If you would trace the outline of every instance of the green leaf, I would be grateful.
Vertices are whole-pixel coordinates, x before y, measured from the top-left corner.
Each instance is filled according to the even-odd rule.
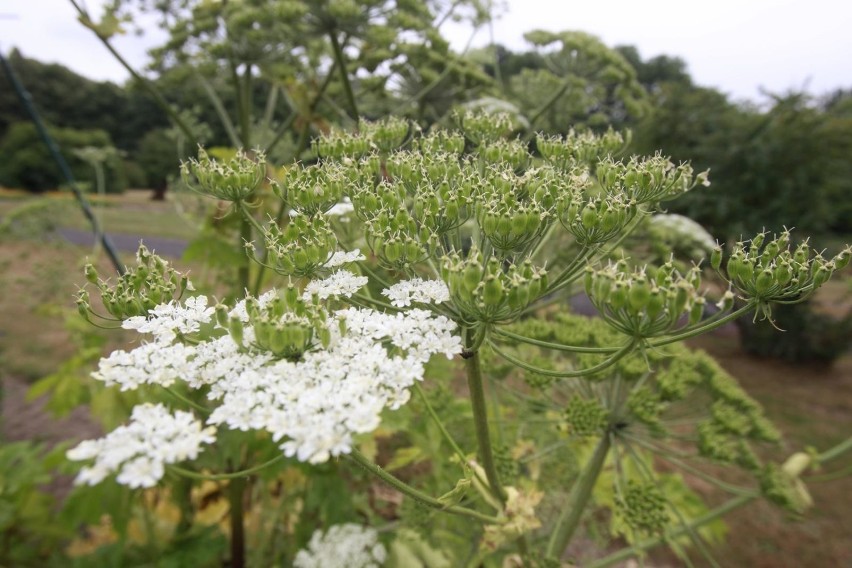
[[[423,462],[426,458],[421,448],[417,447],[405,447],[396,451],[393,457],[384,468],[388,471],[394,471],[415,463]]]

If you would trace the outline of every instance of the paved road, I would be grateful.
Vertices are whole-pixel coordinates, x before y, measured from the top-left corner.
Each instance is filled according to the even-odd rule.
[[[163,256],[178,258],[182,256],[187,244],[186,240],[158,237],[142,237],[117,233],[109,233],[109,238],[118,251],[136,253],[141,238],[147,248]],[[93,246],[95,238],[93,234],[89,231],[65,228],[61,228],[56,231],[62,238],[73,244],[88,246]]]

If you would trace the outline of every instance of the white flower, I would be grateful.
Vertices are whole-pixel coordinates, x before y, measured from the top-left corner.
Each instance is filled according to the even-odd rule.
[[[676,214],[658,214],[652,216],[650,220],[651,224],[664,230],[671,232],[675,239],[697,245],[706,251],[712,251],[716,245],[716,241],[699,223],[688,217]]]
[[[303,294],[304,301],[309,301],[315,293],[321,299],[326,299],[332,296],[343,296],[350,297],[368,283],[368,278],[363,276],[358,276],[346,270],[339,270],[326,279],[320,280],[314,280],[308,283]]]
[[[366,258],[360,251],[359,249],[355,249],[349,252],[339,251],[335,252],[329,256],[329,258],[324,266],[327,268],[332,268],[353,262],[365,260]]]
[[[410,280],[398,282],[389,288],[382,291],[382,294],[388,298],[395,307],[406,307],[410,306],[412,302],[427,303],[440,303],[448,301],[450,298],[449,289],[443,281],[437,280],[425,280],[417,277]]]
[[[129,318],[122,322],[122,328],[130,330],[136,330],[140,333],[152,334],[162,341],[171,342],[175,337],[177,332],[183,334],[190,334],[198,331],[201,324],[210,322],[215,308],[207,306],[209,300],[204,296],[197,296],[187,299],[183,307],[174,301],[160,305],[151,310],[147,316],[137,316]]]
[[[76,483],[95,485],[111,474],[118,472],[117,482],[134,488],[154,486],[163,477],[165,465],[196,458],[202,445],[215,442],[215,427],[206,427],[189,412],[178,411],[173,414],[163,405],[142,404],[134,407],[129,423],[114,430],[103,438],[81,442],[66,453],[67,459],[75,461],[95,459],[94,464],[83,468],[76,479]]]
[[[348,214],[354,211],[354,207],[351,201],[348,197],[344,197],[342,202],[336,204],[329,209],[324,215],[331,216],[343,216]]]
[[[161,343],[145,343],[130,352],[119,350],[113,352],[106,358],[100,360],[98,370],[91,375],[96,379],[105,382],[107,386],[119,385],[122,391],[133,390],[144,384],[156,384],[167,388],[178,378],[187,375],[192,367],[191,362],[195,352],[195,347],[181,344],[168,345]]]
[[[377,568],[383,564],[387,558],[386,548],[378,541],[378,533],[374,529],[349,523],[330,527],[327,531],[317,530],[313,534],[307,548],[298,552],[294,560],[294,568]]]
[[[352,308],[325,315],[327,328],[332,333],[328,347],[306,352],[299,361],[277,359],[254,344],[254,328],[245,324],[242,345],[237,345],[228,333],[190,345],[162,340],[144,344],[131,351],[117,351],[101,361],[95,378],[128,391],[146,383],[167,386],[182,380],[189,388],[205,388],[212,411],[206,423],[211,426],[225,425],[236,430],[266,430],[285,454],[310,463],[319,463],[351,451],[354,436],[377,428],[384,408],[397,409],[410,399],[409,389],[424,376],[424,364],[438,352],[450,357],[461,352],[461,341],[452,320],[418,308],[399,313],[386,314],[367,309]],[[169,462],[155,443],[149,453],[137,444],[123,443],[123,455],[116,446],[109,449],[110,460],[99,460],[80,474],[79,482],[96,483],[121,467],[120,481],[146,487],[162,476],[161,465]],[[364,285],[366,280],[342,270],[310,291],[318,295],[347,294]],[[73,455],[90,458],[101,454],[102,447],[90,444],[78,446]],[[230,311],[248,325],[244,301]],[[274,290],[257,299],[262,306],[278,295]],[[172,437],[169,447],[174,450],[185,446]],[[96,443],[104,444],[114,434],[121,439],[127,435],[114,433]],[[191,442],[179,455],[191,455],[192,446]],[[281,320],[294,316],[285,312]],[[158,314],[173,313],[163,309]]]

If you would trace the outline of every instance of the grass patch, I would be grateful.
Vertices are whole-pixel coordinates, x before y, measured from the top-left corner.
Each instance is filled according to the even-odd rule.
[[[93,211],[107,233],[120,233],[143,237],[162,237],[189,240],[197,234],[203,217],[214,204],[211,200],[202,200],[195,195],[186,193],[181,194],[171,193],[166,201],[152,201],[150,191],[134,190],[118,195],[88,195]],[[9,190],[5,190],[0,193],[0,217],[13,214],[22,207],[38,202],[45,203],[68,204],[62,208],[63,214],[52,220],[59,227],[90,231],[91,226],[70,192],[52,192],[36,195]]]
[[[770,452],[772,458],[781,462],[793,453],[811,446],[821,451],[848,438],[852,432],[852,354],[845,355],[831,367],[794,366],[771,360],[749,357],[741,352],[735,335],[712,335],[693,340],[692,345],[707,350],[757,400],[764,405],[767,415],[784,434],[784,443]],[[849,513],[852,503],[852,476],[827,482],[815,482],[807,484],[816,505],[800,520],[763,501],[750,505],[724,518],[730,530],[724,545],[712,552],[721,566],[746,566],[760,568],[799,568],[805,566],[848,566],[852,553],[852,517]],[[850,467],[852,458],[847,456],[830,464],[824,473]],[[722,502],[723,495],[712,492],[708,496],[713,502]],[[703,560],[695,555],[696,566],[704,566]]]

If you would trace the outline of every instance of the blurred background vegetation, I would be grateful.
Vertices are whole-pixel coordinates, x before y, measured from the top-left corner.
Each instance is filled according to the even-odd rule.
[[[669,155],[676,162],[690,160],[697,171],[710,169],[711,186],[672,202],[669,211],[693,218],[722,243],[767,229],[796,228],[796,235],[837,248],[852,237],[852,88],[816,96],[803,92],[768,93],[763,104],[734,102],[717,90],[695,84],[682,58],[664,55],[646,59],[632,46],[609,47],[584,32],[529,32],[530,50],[517,53],[498,45],[456,54],[439,32],[441,14],[428,8],[433,3],[405,1],[390,21],[372,20],[371,11],[383,1],[337,2],[359,10],[329,15],[327,2],[248,2],[281,13],[263,20],[232,12],[224,40],[202,1],[197,11],[169,18],[171,39],[155,53],[146,81],[132,80],[123,85],[90,81],[60,65],[39,62],[14,49],[7,57],[83,185],[95,190],[91,149],[101,150],[106,195],[93,198],[99,218],[111,233],[178,239],[189,243],[182,261],[201,279],[234,261],[233,241],[221,237],[223,211],[207,209],[178,190],[177,165],[199,142],[210,148],[266,147],[272,164],[311,159],[310,138],[334,127],[351,127],[357,118],[377,119],[394,113],[426,126],[446,123],[454,108],[507,110],[517,118],[516,130],[565,134],[571,129],[631,129],[630,153]],[[81,381],[107,340],[72,323],[67,311],[83,251],[61,242],[35,246],[58,228],[86,229],[86,221],[59,189],[65,183],[6,76],[0,73],[0,187],[0,280],[6,293],[1,298],[0,370],[6,390],[4,435],[9,439],[16,384],[47,378],[61,414],[84,402],[106,408],[115,403]],[[742,321],[741,332],[698,340],[763,403],[796,448],[815,443],[825,447],[848,436],[852,411],[852,306],[849,269],[814,302],[777,311],[777,325],[787,332],[781,335],[767,322]],[[764,507],[732,517],[730,537],[720,558],[725,566],[829,566],[848,559],[852,519],[848,513],[850,483],[847,479],[814,488],[817,510],[803,526],[791,530],[782,514]],[[0,491],[1,564],[36,565],[50,555],[52,544],[72,538],[77,527],[59,526],[36,483],[50,478],[45,465],[20,446],[10,445],[0,453],[0,462],[29,473],[6,481],[19,489]],[[473,27],[489,18],[477,2],[458,2]],[[184,129],[164,112],[153,91],[173,107]],[[343,80],[333,52],[338,40],[348,77]],[[783,359],[785,363],[749,359],[744,352]],[[111,30],[89,22],[108,42]],[[306,12],[284,13],[296,5],[312,7]],[[40,432],[35,436],[52,442],[60,439]],[[696,484],[712,502],[713,492]]]

